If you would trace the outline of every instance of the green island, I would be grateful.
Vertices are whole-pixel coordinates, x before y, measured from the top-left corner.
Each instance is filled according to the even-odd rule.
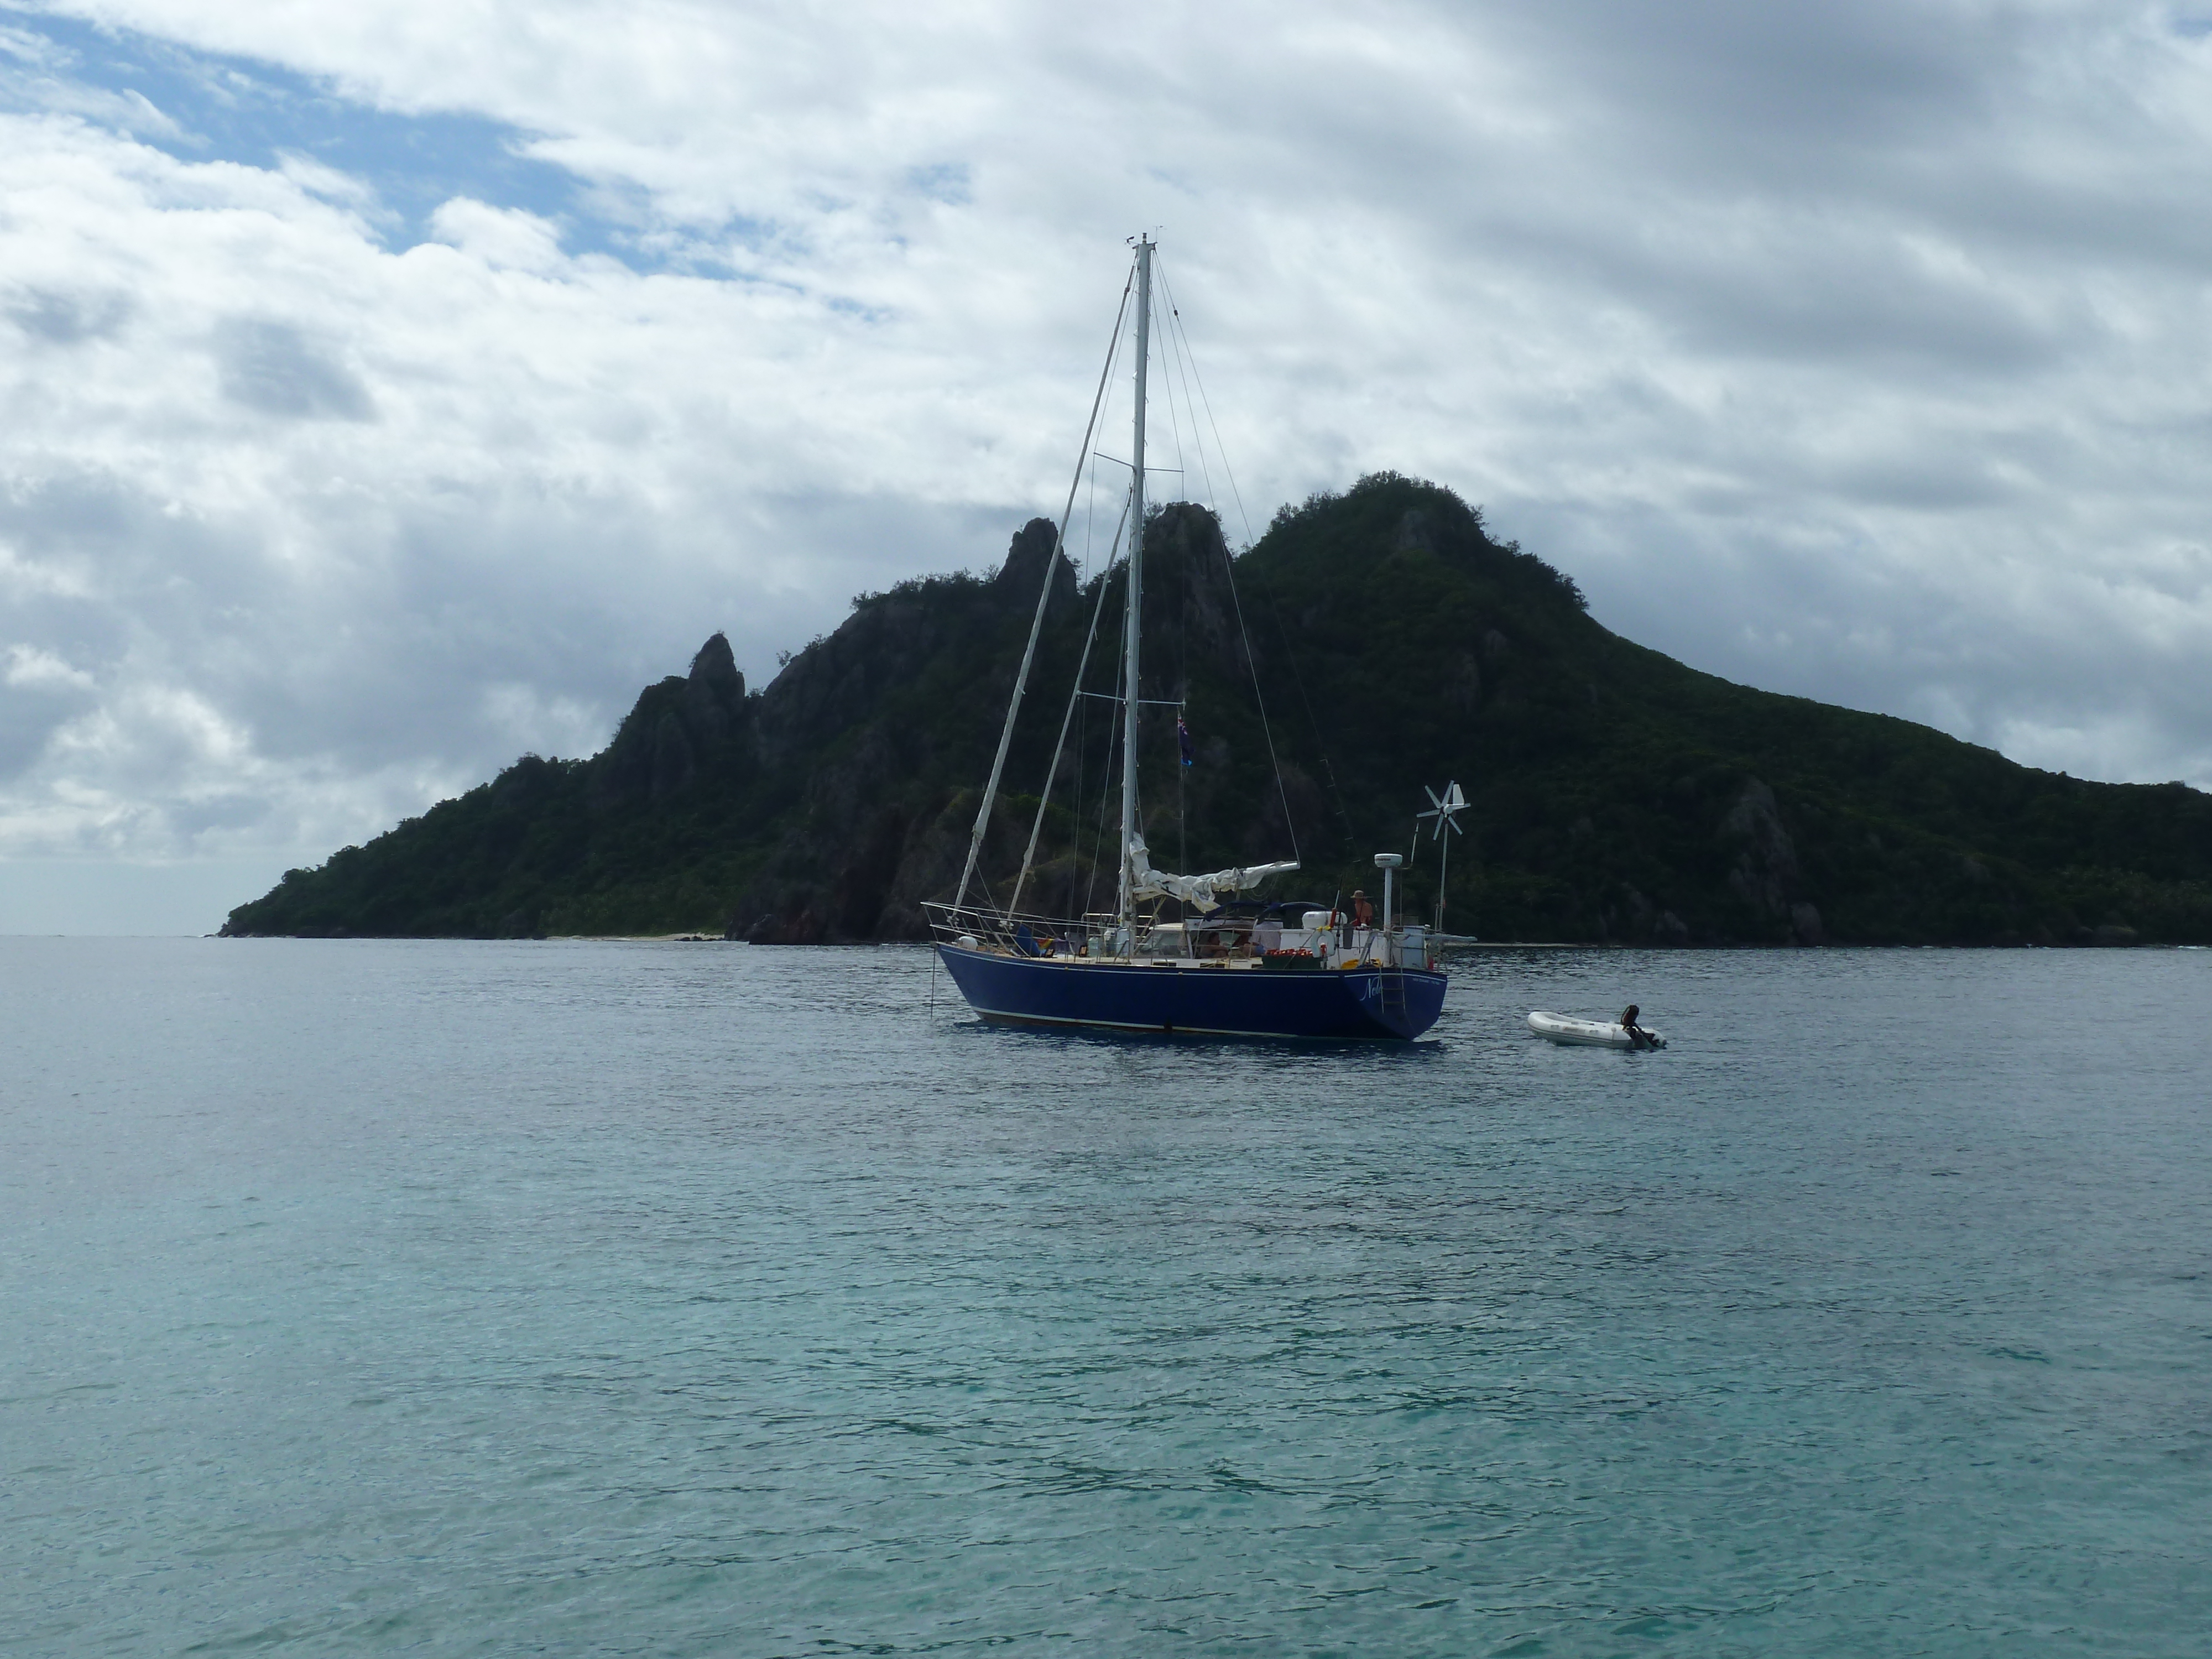
[[[1146,835],[1159,866],[1189,871],[1298,855],[1304,870],[1271,883],[1265,896],[1328,901],[1374,882],[1373,852],[1408,848],[1426,786],[1459,781],[1471,805],[1450,860],[1446,927],[1486,939],[1679,945],[1865,944],[2067,945],[2212,942],[2212,797],[2179,784],[2107,785],[2033,769],[1917,724],[1735,685],[1626,641],[1594,621],[1571,578],[1486,531],[1479,512],[1442,487],[1384,472],[1285,510],[1234,563],[1213,515],[1188,503],[1158,509],[1146,524],[1146,697],[1184,708],[1194,763],[1180,765],[1174,707],[1147,707],[1140,740]],[[1066,915],[1113,904],[1110,779],[1120,572],[1082,585],[1042,519],[1018,532],[1000,574],[921,578],[856,599],[850,617],[751,691],[718,633],[680,676],[646,688],[605,750],[586,760],[524,757],[489,781],[281,883],[231,913],[224,935],[537,937],[698,933],[764,943],[832,943],[925,938],[921,902],[951,895],[1047,568],[1054,591],[980,867],[992,896],[1005,902],[1028,839],[1103,579],[1106,611],[1057,771],[1022,910]],[[1404,873],[1417,914],[1436,905],[1437,858],[1425,835]]]

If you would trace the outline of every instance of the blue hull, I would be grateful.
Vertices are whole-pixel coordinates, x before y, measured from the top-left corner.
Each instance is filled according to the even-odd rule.
[[[1442,974],[1408,969],[1285,971],[1043,960],[1011,957],[940,944],[937,948],[949,973],[969,1003],[987,1020],[1150,1032],[1326,1040],[1412,1039],[1427,1030],[1441,1012],[1448,979]]]

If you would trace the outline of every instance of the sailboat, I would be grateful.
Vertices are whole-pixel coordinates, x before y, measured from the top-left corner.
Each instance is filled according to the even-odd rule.
[[[951,902],[926,904],[940,961],[965,1000],[984,1020],[1022,1024],[1228,1037],[1413,1040],[1439,1018],[1448,985],[1431,930],[1395,915],[1397,852],[1373,855],[1384,880],[1382,913],[1236,899],[1301,867],[1296,858],[1188,876],[1156,869],[1139,824],[1138,746],[1146,487],[1146,393],[1156,244],[1135,239],[1134,394],[1121,683],[1120,860],[1115,912],[1055,919],[1016,912],[1038,844],[1035,830],[1009,905],[970,903],[979,860],[1050,596],[1059,548],[1044,562],[1043,586],[957,890]],[[1116,354],[1110,349],[1084,444],[1087,456]],[[1072,486],[1059,532],[1063,538],[1076,491]]]

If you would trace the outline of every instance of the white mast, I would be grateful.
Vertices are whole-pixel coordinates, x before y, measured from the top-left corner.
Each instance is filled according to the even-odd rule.
[[[1135,386],[1132,466],[1133,473],[1125,636],[1123,776],[1121,844],[1120,917],[1128,953],[1133,955],[1135,941],[1133,844],[1138,834],[1137,759],[1139,700],[1139,625],[1141,608],[1141,565],[1145,532],[1146,490],[1145,456],[1146,381],[1153,243],[1141,234],[1138,240]]]

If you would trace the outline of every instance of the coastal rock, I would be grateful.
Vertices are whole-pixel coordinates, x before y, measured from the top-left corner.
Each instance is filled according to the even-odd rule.
[[[1434,519],[1430,510],[1425,507],[1411,507],[1401,515],[1392,538],[1391,550],[1394,553],[1414,550],[1434,552],[1436,544]]]
[[[691,781],[696,769],[696,758],[683,720],[675,708],[663,714],[655,726],[653,757],[648,793],[653,801],[662,801]]]
[[[1461,716],[1473,716],[1482,702],[1484,685],[1482,671],[1473,652],[1462,651],[1448,679],[1448,694]]]
[[[1730,890],[1747,903],[1780,918],[1785,916],[1801,872],[1795,845],[1781,822],[1772,788],[1756,777],[1748,777],[1721,823],[1723,836],[1740,843],[1740,851],[1726,880]]]

